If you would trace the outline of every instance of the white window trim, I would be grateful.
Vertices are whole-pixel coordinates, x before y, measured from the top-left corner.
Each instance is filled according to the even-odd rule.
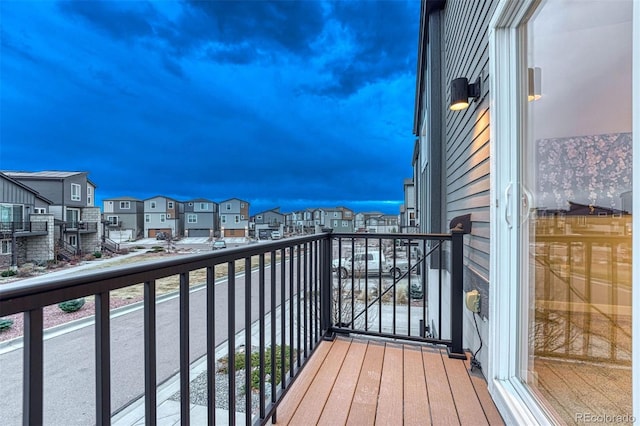
[[[197,223],[197,215],[195,214],[188,214],[187,217],[187,223]]]
[[[489,390],[507,424],[537,424],[541,422],[551,424],[549,417],[543,412],[519,378],[517,354],[519,354],[520,312],[512,308],[521,304],[520,289],[511,284],[519,282],[520,271],[517,262],[503,262],[519,249],[518,228],[513,226],[519,215],[518,203],[514,202],[518,174],[515,147],[521,138],[522,105],[515,107],[512,100],[521,98],[518,94],[523,84],[519,79],[517,62],[524,62],[524,53],[519,45],[523,30],[520,26],[534,1],[511,2],[504,0],[498,5],[489,26],[489,95],[493,113],[490,129],[491,150],[490,183],[491,192],[490,247],[491,259],[489,339],[492,343],[488,349],[488,364]]]
[[[71,183],[71,200],[74,201],[81,201],[81,184]]]

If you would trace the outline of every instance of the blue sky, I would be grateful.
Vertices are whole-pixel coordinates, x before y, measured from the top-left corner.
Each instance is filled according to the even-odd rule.
[[[358,211],[376,210],[396,215],[403,197],[402,180],[411,176],[412,132],[420,1],[220,1],[147,2],[139,1],[1,1],[0,169],[31,171],[48,170],[89,171],[89,178],[98,186],[96,200],[127,195],[142,199],[161,194],[183,201],[199,197],[219,201],[235,197],[251,202],[251,214],[278,206],[285,212],[308,207],[346,206]]]

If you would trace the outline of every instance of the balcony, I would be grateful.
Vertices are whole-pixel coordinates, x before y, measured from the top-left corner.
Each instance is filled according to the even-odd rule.
[[[194,255],[189,255],[61,277],[44,278],[36,283],[14,283],[3,286],[0,292],[0,317],[24,312],[24,338],[0,349],[0,395],[3,399],[1,424],[100,424],[246,424],[322,422],[331,415],[383,420],[425,423],[444,420],[463,424],[469,419],[493,424],[501,421],[482,378],[469,370],[469,357],[462,347],[462,232],[449,234],[411,235],[411,242],[399,234],[320,234]],[[95,300],[95,315],[73,327],[73,331],[44,330],[46,307],[66,300],[89,296]],[[347,276],[335,272],[353,253],[375,254],[386,261],[378,265],[353,263]],[[136,304],[113,310],[110,303],[122,290],[138,288],[142,299]],[[175,282],[177,291],[161,294],[169,281]]]
[[[68,221],[63,223],[63,227],[66,233],[67,232],[92,233],[96,233],[98,229],[98,222],[72,221]]]
[[[43,235],[47,235],[48,231],[48,222],[39,222],[21,221],[19,222],[0,222],[0,236],[5,237],[14,235],[18,237],[23,236]]]

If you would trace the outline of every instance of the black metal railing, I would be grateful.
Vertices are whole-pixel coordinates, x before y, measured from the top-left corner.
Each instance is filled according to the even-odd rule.
[[[245,401],[245,424],[264,424],[276,418],[276,408],[320,341],[340,332],[360,333],[446,344],[454,357],[462,352],[462,232],[449,235],[412,235],[410,240],[394,235],[365,236],[366,242],[373,241],[391,241],[392,265],[401,269],[401,273],[394,272],[389,288],[382,290],[382,278],[376,277],[380,291],[370,299],[365,297],[365,309],[346,318],[341,307],[342,297],[348,280],[332,272],[332,260],[346,244],[355,247],[362,234],[320,234],[124,266],[32,283],[9,283],[0,289],[0,317],[24,312],[23,387],[23,424],[39,424],[43,422],[44,403],[75,406],[80,402],[50,396],[44,397],[43,339],[44,307],[67,300],[95,296],[95,330],[93,342],[86,342],[94,351],[95,391],[95,400],[86,411],[95,410],[95,424],[110,424],[113,415],[130,402],[112,404],[113,367],[111,297],[116,291],[141,286],[144,335],[144,368],[140,396],[144,398],[145,424],[157,424],[158,385],[174,374],[161,371],[159,358],[168,351],[178,357],[180,419],[183,425],[190,424],[190,366],[194,358],[206,359],[206,400],[208,424],[216,424],[216,400],[227,400],[225,422],[237,424],[238,399]],[[435,270],[445,271],[439,284],[442,294],[446,286],[444,275],[451,275],[449,294],[453,303],[449,307],[451,314],[450,339],[430,338],[424,323],[427,306],[426,274]],[[403,333],[392,313],[393,330],[385,331],[379,324],[377,330],[371,329],[367,312],[393,302],[394,313],[399,305],[398,292],[401,283],[413,279],[422,283],[418,307],[406,304],[407,323],[416,321],[412,313],[419,311],[421,324],[418,334],[410,324]],[[175,280],[177,303],[171,312],[178,311],[177,352],[158,344],[160,310],[164,308],[158,295],[167,280]],[[215,386],[219,374],[226,376],[228,386],[221,390]],[[400,267],[400,252],[407,252],[407,267]],[[222,358],[216,353],[225,343],[227,348]],[[235,375],[240,368],[247,372],[242,380]],[[390,287],[394,295],[389,301],[383,300]],[[361,316],[368,319],[361,326],[356,326]],[[134,367],[117,363],[118,370]],[[3,370],[1,380],[11,380]],[[196,312],[202,304],[201,318]],[[134,368],[126,374],[137,374]]]
[[[64,222],[64,227],[65,231],[71,231],[92,232],[97,232],[98,226],[98,222],[73,221]]]
[[[342,333],[356,333],[382,337],[419,341],[447,345],[452,357],[465,357],[462,345],[462,307],[461,302],[463,294],[462,271],[462,243],[463,232],[454,231],[450,234],[413,234],[409,237],[396,234],[334,234],[332,269],[335,275],[332,284],[333,330]],[[454,301],[448,306],[442,306],[445,300]],[[428,288],[435,289],[430,295]]]
[[[48,222],[42,222],[20,221],[18,222],[0,222],[0,233],[5,234],[10,234],[24,232],[48,232]]]

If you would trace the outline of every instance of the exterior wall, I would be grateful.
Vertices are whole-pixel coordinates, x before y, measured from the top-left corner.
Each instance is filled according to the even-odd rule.
[[[422,65],[426,67],[421,88],[422,102],[419,106],[420,116],[416,124],[420,136],[418,178],[421,190],[419,201],[421,231],[426,232],[448,232],[449,222],[458,215],[471,214],[472,228],[471,235],[465,236],[464,261],[464,278],[465,292],[476,288],[481,294],[481,317],[488,318],[489,268],[490,263],[489,240],[490,184],[489,131],[488,78],[488,24],[498,1],[462,0],[449,0],[442,11],[434,11],[422,24],[428,23],[428,39],[423,35],[421,41],[421,53],[425,58]],[[464,110],[452,111],[448,109],[450,81],[460,77],[467,77],[470,83],[481,77],[481,98]],[[479,344],[470,311],[465,310],[465,347],[476,348]],[[487,341],[488,329],[486,321],[478,321],[483,341]],[[482,364],[487,361],[486,350],[477,354]]]
[[[245,201],[237,199],[229,199],[219,203],[220,221],[220,226],[224,231],[225,236],[246,236],[249,228],[249,203]],[[235,235],[230,235],[229,230],[236,230],[232,233]],[[234,219],[238,216],[238,222]],[[243,232],[237,232],[241,230]]]
[[[183,203],[184,209],[184,221],[185,236],[190,237],[214,237],[218,228],[218,212],[217,203],[207,200],[200,199],[196,200],[193,200]],[[190,223],[189,219],[191,215],[195,215],[196,223]]]
[[[155,237],[157,231],[169,232],[174,236],[181,236],[183,229],[180,223],[180,219],[179,215],[180,211],[179,203],[175,200],[170,199],[166,197],[159,196],[144,200],[144,236],[145,235],[151,238]],[[174,207],[170,208],[168,206],[171,201]],[[149,222],[145,220],[146,215],[149,215]],[[155,202],[155,208],[151,208],[152,202]],[[164,221],[161,220],[164,214]],[[166,215],[170,215],[169,219]]]
[[[85,222],[98,223],[97,232],[82,234],[79,241],[81,253],[92,253],[96,251],[101,251],[101,245],[103,229],[100,225],[101,217],[100,209],[96,207],[87,207],[82,210],[81,215],[81,220]]]
[[[39,263],[44,263],[55,259],[55,253],[54,224],[54,217],[50,214],[32,214],[29,219],[33,222],[47,222],[48,235],[25,238],[26,246],[26,260],[30,262]]]
[[[11,204],[22,204],[26,206],[34,206],[36,197],[35,194],[6,178],[0,175],[0,202]]]

